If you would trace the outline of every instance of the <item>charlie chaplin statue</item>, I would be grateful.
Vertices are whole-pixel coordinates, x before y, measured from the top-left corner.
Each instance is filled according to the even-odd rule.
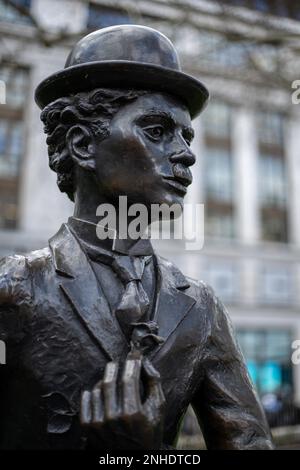
[[[42,110],[41,117],[47,137],[50,168],[56,172],[59,189],[75,203],[74,214],[49,241],[49,247],[28,254],[8,257],[2,260],[0,267],[0,339],[5,341],[7,349],[7,366],[1,366],[0,411],[0,447],[7,449],[166,449],[175,445],[181,421],[189,405],[195,410],[208,449],[272,449],[272,443],[267,423],[250,381],[225,310],[222,304],[205,284],[186,277],[171,263],[154,253],[149,239],[123,239],[114,231],[114,238],[98,239],[96,228],[98,223],[97,206],[108,203],[117,208],[119,196],[127,196],[129,204],[139,203],[149,208],[153,204],[181,204],[192,177],[189,168],[196,161],[190,147],[193,134],[190,120],[200,113],[209,96],[203,83],[181,71],[176,51],[170,41],[158,31],[143,26],[123,25],[95,31],[77,43],[68,57],[65,68],[43,81],[36,90],[36,101]]]

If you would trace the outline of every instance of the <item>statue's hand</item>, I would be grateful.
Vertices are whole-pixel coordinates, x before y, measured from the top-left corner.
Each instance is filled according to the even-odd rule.
[[[162,442],[162,432],[165,403],[159,374],[148,359],[130,353],[127,358],[122,372],[117,362],[109,362],[106,367],[103,379],[97,384],[91,392],[85,391],[82,396],[81,405],[81,424],[89,429],[91,439],[96,442],[97,447],[104,447],[108,449],[160,449]],[[121,371],[121,379],[119,382],[118,377]]]

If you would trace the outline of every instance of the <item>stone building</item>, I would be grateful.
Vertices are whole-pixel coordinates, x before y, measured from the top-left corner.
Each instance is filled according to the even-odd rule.
[[[280,86],[249,70],[249,48],[240,41],[226,42],[222,33],[236,35],[256,31],[258,38],[273,31],[300,37],[300,8],[295,1],[241,0],[214,1],[200,0],[107,1],[55,0],[15,0],[17,9],[0,0],[0,79],[6,84],[6,103],[0,105],[0,255],[42,247],[72,212],[72,204],[57,190],[55,174],[48,169],[46,146],[38,109],[33,100],[34,89],[43,78],[63,67],[70,46],[76,36],[107,25],[136,22],[160,28],[176,42],[185,69],[198,76],[207,84],[212,96],[211,103],[203,115],[195,121],[195,137],[193,146],[198,158],[193,170],[194,182],[189,194],[189,203],[205,203],[205,242],[202,251],[187,251],[180,241],[157,241],[157,249],[176,263],[186,274],[204,280],[213,286],[228,308],[233,321],[253,379],[261,395],[278,392],[291,393],[295,402],[300,403],[300,366],[291,364],[292,341],[300,338],[300,106],[293,105],[291,99],[291,85]]]

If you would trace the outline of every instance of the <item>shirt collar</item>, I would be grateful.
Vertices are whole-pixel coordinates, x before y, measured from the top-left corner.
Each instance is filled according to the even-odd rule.
[[[120,239],[116,237],[116,231],[108,228],[109,237],[103,240],[98,238],[96,231],[97,225],[91,222],[76,218],[71,216],[68,220],[68,224],[70,228],[80,240],[95,250],[102,250],[130,256],[144,256],[153,255],[153,249],[150,238],[133,240],[129,239]]]

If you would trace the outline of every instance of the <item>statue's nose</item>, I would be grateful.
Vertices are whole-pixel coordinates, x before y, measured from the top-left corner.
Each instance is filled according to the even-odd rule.
[[[171,155],[169,159],[173,163],[181,163],[186,166],[191,166],[195,163],[196,159],[194,153],[189,149],[187,148],[179,152],[177,152]]]

